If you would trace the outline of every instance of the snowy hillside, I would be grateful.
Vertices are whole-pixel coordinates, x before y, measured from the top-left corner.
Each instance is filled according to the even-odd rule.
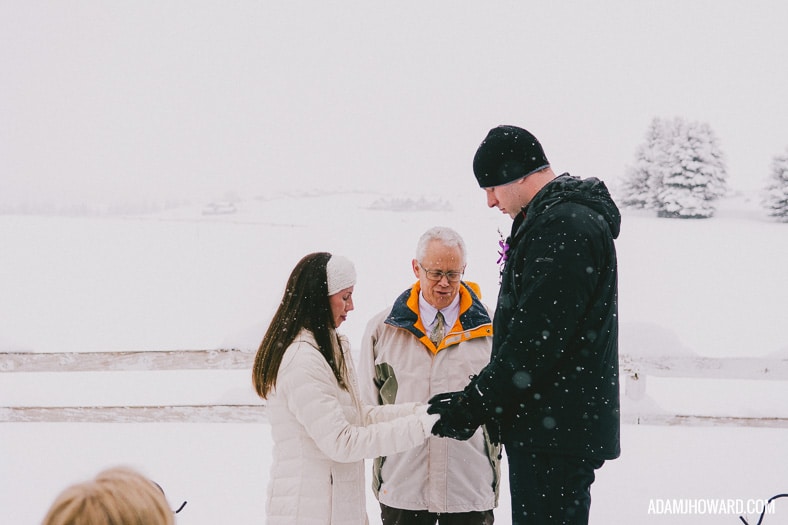
[[[309,251],[323,250],[344,254],[356,262],[359,278],[355,294],[356,309],[342,328],[357,348],[366,321],[413,281],[410,265],[418,235],[433,225],[451,225],[465,237],[470,252],[466,278],[480,284],[487,304],[496,304],[498,229],[507,234],[510,219],[484,207],[484,195],[477,190],[463,194],[398,197],[372,193],[270,195],[238,201],[233,213],[203,215],[203,204],[153,215],[81,218],[0,216],[0,242],[4,253],[0,267],[0,351],[89,351],[236,348],[255,349],[294,263]],[[784,328],[788,282],[783,276],[788,254],[788,225],[769,221],[750,195],[725,199],[714,219],[691,221],[662,219],[625,210],[619,242],[621,353],[655,356],[680,354],[714,357],[788,357],[788,340]],[[36,524],[59,489],[109,464],[129,462],[163,484],[173,506],[190,501],[178,518],[179,524],[260,523],[271,451],[266,424],[39,424],[0,423],[0,508],[4,523]],[[765,498],[788,490],[788,477],[778,465],[788,464],[784,445],[788,430],[779,428],[623,426],[623,457],[601,469],[593,489],[592,523],[739,523],[738,515],[648,515],[649,502],[657,498]],[[252,399],[248,371],[97,374],[0,374],[0,406],[235,401]],[[721,413],[788,417],[786,382],[648,378],[649,403],[672,413]],[[503,497],[497,522],[508,523],[507,499]],[[788,516],[786,504],[778,502],[778,515],[768,525]],[[412,203],[421,203],[426,211],[414,211]],[[370,498],[370,519],[378,521]]]

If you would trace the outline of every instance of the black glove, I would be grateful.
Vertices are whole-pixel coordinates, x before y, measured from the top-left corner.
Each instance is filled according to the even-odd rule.
[[[428,401],[429,405],[427,412],[431,414],[439,414],[440,418],[432,428],[432,434],[442,437],[446,437],[461,440],[467,440],[473,435],[480,424],[479,415],[472,405],[472,401],[465,391],[442,393],[434,396]]]

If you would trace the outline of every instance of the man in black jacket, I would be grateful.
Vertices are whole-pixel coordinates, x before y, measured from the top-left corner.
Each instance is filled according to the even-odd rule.
[[[432,433],[457,439],[467,439],[481,423],[498,429],[508,457],[513,524],[587,524],[590,505],[590,486],[604,461],[620,455],[617,290],[617,263],[614,242],[620,227],[620,214],[603,182],[594,178],[584,179],[554,174],[537,139],[526,130],[512,126],[500,126],[491,130],[475,155],[473,167],[479,185],[487,192],[487,204],[511,216],[514,222],[503,249],[502,279],[493,324],[493,345],[490,363],[462,391],[439,394],[430,400],[430,412],[442,415]]]

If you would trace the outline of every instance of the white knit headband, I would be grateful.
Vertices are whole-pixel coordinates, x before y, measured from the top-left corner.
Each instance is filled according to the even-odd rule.
[[[326,271],[327,277],[328,295],[332,295],[340,291],[355,285],[356,279],[356,273],[353,263],[348,259],[342,256],[332,255],[328,261]]]

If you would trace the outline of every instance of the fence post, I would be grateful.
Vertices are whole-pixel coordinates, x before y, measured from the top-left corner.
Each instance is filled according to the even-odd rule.
[[[630,399],[636,401],[642,400],[645,396],[646,384],[646,375],[641,371],[632,371],[626,375],[625,384],[625,395]]]

